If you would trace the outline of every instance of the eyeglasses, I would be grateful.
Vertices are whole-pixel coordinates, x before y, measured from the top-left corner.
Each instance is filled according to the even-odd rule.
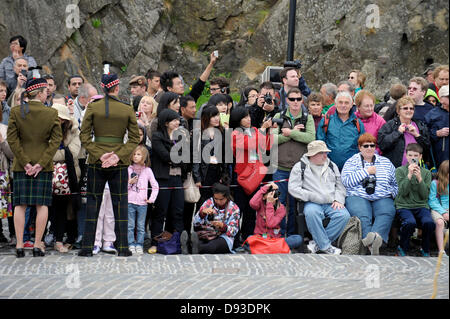
[[[369,148],[374,148],[377,146],[374,144],[366,144],[362,145],[362,147],[367,149],[367,148],[371,147]]]
[[[288,100],[292,102],[295,101],[302,101],[302,97],[293,98],[289,97],[288,96]]]
[[[355,77],[351,76],[349,76],[348,79],[355,79]]]
[[[219,91],[220,89],[220,87],[216,88],[210,88],[210,91]]]
[[[404,108],[400,108],[400,109],[405,111],[409,110],[414,111],[414,107],[402,107]]]
[[[408,87],[408,89],[407,87],[408,91],[415,91],[413,92],[420,90],[416,87]]]

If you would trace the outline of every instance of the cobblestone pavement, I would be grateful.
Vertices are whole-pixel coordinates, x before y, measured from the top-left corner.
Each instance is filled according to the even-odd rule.
[[[145,254],[126,258],[114,256],[103,253],[90,258],[78,257],[75,250],[63,255],[50,249],[45,257],[33,258],[30,250],[26,251],[26,257],[19,259],[15,257],[13,249],[4,248],[0,250],[0,299],[107,299],[111,298],[132,299],[150,298],[161,299],[195,299],[199,298],[228,299],[334,299],[419,298],[428,299],[432,297],[437,258],[380,256],[341,256],[309,254],[267,255],[230,254],[226,255],[176,255],[170,256]],[[436,299],[449,299],[449,257],[443,257],[438,279],[438,291]]]

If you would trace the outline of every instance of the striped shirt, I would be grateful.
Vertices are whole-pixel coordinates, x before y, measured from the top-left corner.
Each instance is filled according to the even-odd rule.
[[[365,168],[374,165],[365,161],[364,162],[364,167],[360,152],[349,158],[344,165],[341,175],[342,182],[347,190],[347,196],[357,196],[372,201],[390,197],[395,198],[398,193],[398,187],[395,174],[395,167],[388,158],[375,154],[376,178],[375,194],[368,195],[362,184],[364,179],[370,175]]]

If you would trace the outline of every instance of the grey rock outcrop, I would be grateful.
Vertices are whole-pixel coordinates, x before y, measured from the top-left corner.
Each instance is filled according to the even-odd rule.
[[[111,60],[125,85],[132,74],[144,74],[150,68],[161,70],[174,69],[180,72],[188,83],[194,83],[208,62],[210,51],[219,50],[221,56],[212,75],[224,74],[231,77],[234,89],[258,81],[262,72],[267,65],[282,65],[286,57],[289,0],[226,0],[222,1],[208,0],[187,1],[175,0],[63,0],[19,1],[7,0],[0,3],[0,58],[9,54],[8,39],[19,33],[29,40],[27,53],[31,54],[46,71],[55,75],[60,92],[64,92],[68,75],[78,73],[97,86],[102,72],[102,61]],[[361,69],[367,76],[366,87],[381,98],[393,82],[405,82],[411,77],[422,73],[426,65],[433,62],[448,63],[449,3],[443,0],[391,0],[367,1],[303,0],[297,3],[295,48],[294,57],[303,60],[303,73],[310,87],[317,91],[324,82],[337,82],[347,77],[349,69]],[[69,13],[65,11],[73,2],[79,10],[79,27],[68,28]],[[379,10],[379,24],[376,24],[376,10]],[[126,84],[122,89],[122,96],[126,96]]]

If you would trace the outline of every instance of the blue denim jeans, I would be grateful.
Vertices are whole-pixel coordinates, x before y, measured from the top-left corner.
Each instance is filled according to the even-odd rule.
[[[318,245],[320,250],[325,250],[329,248],[332,242],[338,238],[344,229],[350,218],[350,215],[346,208],[336,210],[331,207],[331,204],[318,204],[310,202],[306,202],[304,206],[304,211],[307,227],[317,245]],[[323,227],[323,220],[327,217],[331,218],[326,228]]]
[[[425,252],[430,253],[430,240],[434,233],[435,227],[435,223],[432,218],[430,210],[426,208],[417,208],[415,209],[401,209],[397,210],[401,222],[400,233],[400,245],[405,252],[408,252],[410,239],[418,225],[422,228],[422,247]]]
[[[33,218],[35,219],[36,217],[36,210],[35,206],[29,206],[26,208],[25,215],[25,221],[23,237],[23,242],[30,241],[31,241],[32,238],[31,237],[30,228]]]
[[[128,246],[139,246],[143,247],[144,242],[145,228],[145,222],[147,210],[147,205],[139,205],[128,203]],[[135,231],[135,224],[137,232],[136,241],[134,235]]]
[[[287,227],[286,224],[286,215],[282,220],[280,224],[281,232],[283,236],[287,233],[288,236],[295,234],[295,210],[296,204],[295,198],[288,193],[288,182],[287,181],[283,182],[277,182],[280,194],[279,199],[281,203],[285,206],[289,199],[289,210],[287,213]],[[290,175],[290,171],[277,170],[273,175],[273,180],[277,180],[288,179]]]
[[[356,216],[360,219],[362,228],[362,238],[365,238],[369,232],[376,232],[383,238],[384,242],[388,242],[391,225],[396,213],[393,198],[384,198],[373,201],[370,201],[357,196],[348,196],[346,199],[346,206],[351,216]]]
[[[303,239],[301,235],[293,235],[286,237],[285,240],[288,245],[290,249],[295,249],[300,247],[303,242]]]

